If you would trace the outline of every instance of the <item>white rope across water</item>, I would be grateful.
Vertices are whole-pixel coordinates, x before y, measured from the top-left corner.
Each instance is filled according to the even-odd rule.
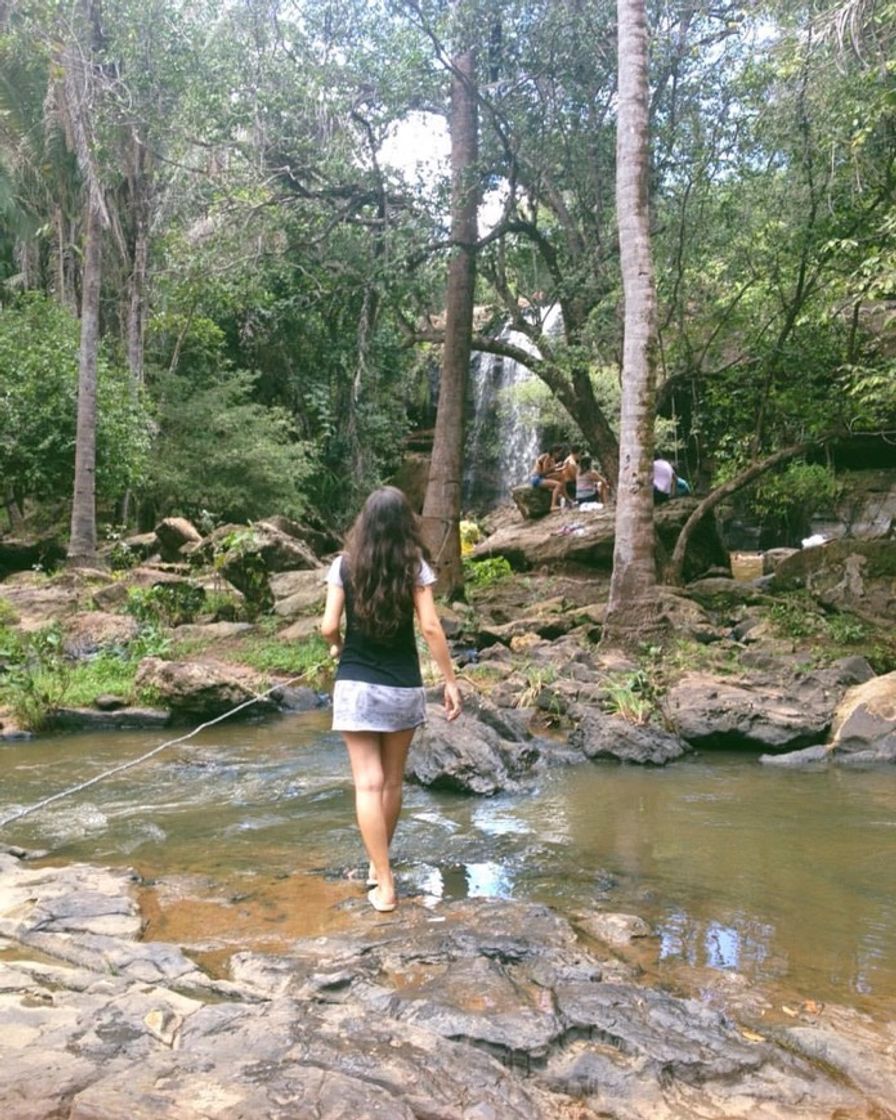
[[[256,695],[224,713],[199,725],[187,734],[165,742],[143,755],[105,771],[85,781],[50,796],[32,805],[19,810],[0,820],[0,829],[59,800],[84,790],[107,778],[141,764],[167,748],[188,741],[201,731],[227,719],[242,710],[266,698],[277,690],[290,686],[306,678],[312,672],[316,671],[316,667],[284,682],[279,682],[264,692]]]

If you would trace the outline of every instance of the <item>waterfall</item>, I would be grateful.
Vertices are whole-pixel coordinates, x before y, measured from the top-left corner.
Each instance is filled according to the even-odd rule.
[[[527,367],[511,358],[479,352],[471,360],[467,409],[468,420],[465,450],[465,467],[463,483],[463,504],[466,509],[485,511],[507,499],[512,488],[528,479],[534,460],[539,452],[541,432],[517,402],[515,392],[518,386],[535,376]],[[497,338],[532,354],[538,353],[530,338],[506,327]]]

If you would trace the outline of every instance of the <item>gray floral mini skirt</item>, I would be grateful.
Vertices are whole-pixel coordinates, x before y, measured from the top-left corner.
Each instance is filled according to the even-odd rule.
[[[337,680],[334,687],[332,729],[340,731],[366,731],[383,732],[396,731],[414,728],[425,722],[426,714],[425,690],[421,687],[398,687],[352,680]]]

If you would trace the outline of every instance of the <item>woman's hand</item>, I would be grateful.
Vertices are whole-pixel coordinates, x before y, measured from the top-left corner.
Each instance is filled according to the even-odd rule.
[[[329,648],[329,655],[333,660],[338,660],[342,651],[341,643],[332,643]]]
[[[456,718],[461,714],[462,706],[462,702],[460,690],[456,681],[451,681],[445,683],[444,690],[444,707],[447,719],[450,721]]]

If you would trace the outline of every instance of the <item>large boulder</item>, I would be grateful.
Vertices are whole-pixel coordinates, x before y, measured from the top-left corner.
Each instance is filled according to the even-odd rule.
[[[341,546],[341,539],[333,532],[318,528],[282,515],[276,515],[265,518],[259,523],[269,525],[275,529],[297,540],[304,542],[316,555],[321,556],[338,551]]]
[[[827,765],[857,767],[896,763],[896,671],[883,676],[873,678],[849,690],[843,698],[834,715],[829,742],[823,746],[792,752],[782,757],[770,758],[763,757],[761,761],[790,767],[821,764]]]
[[[565,510],[556,512],[538,520],[519,519],[515,522],[505,522],[492,534],[474,548],[471,554],[473,560],[503,555],[515,569],[524,570],[543,565],[552,566],[566,562],[607,570],[611,569],[615,540],[615,507],[605,507],[594,511]],[[713,517],[705,517],[691,539],[685,563],[685,577],[691,578],[728,559],[722,546]],[[655,524],[660,551],[670,553],[685,522],[696,506],[696,500],[684,498],[655,508]],[[537,494],[539,488],[528,488]]]
[[[86,658],[103,649],[118,648],[124,647],[137,636],[139,629],[136,619],[129,615],[112,613],[101,611],[89,611],[76,614],[65,620],[63,648],[66,655],[73,658]]]
[[[274,612],[282,618],[291,619],[311,613],[319,612],[323,605],[326,595],[325,570],[320,567],[304,570],[294,570],[276,573],[270,576],[268,582],[274,601]]]
[[[694,747],[727,749],[744,747],[776,752],[789,751],[825,740],[832,723],[835,711],[847,688],[873,675],[868,664],[860,659],[850,659],[832,668],[808,673],[781,673],[735,677],[718,677],[705,673],[687,673],[666,694],[661,705],[667,725]]]
[[[257,696],[261,688],[260,682],[250,675],[234,666],[219,666],[214,664],[167,661],[157,657],[148,657],[140,662],[135,679],[135,688],[152,693],[161,705],[169,709],[174,717],[186,720],[204,720],[221,715]],[[244,711],[247,716],[273,710],[277,707],[269,697],[258,700]]]
[[[244,595],[248,601],[264,609],[272,607],[274,596],[268,581],[272,574],[295,570],[317,570],[323,566],[306,543],[287,534],[270,523],[260,522],[248,527],[225,526],[217,530],[202,542],[195,554],[207,560],[213,559],[219,572]]]
[[[828,539],[847,537],[870,540],[896,536],[896,476],[892,470],[858,470],[838,472],[838,481],[842,484],[841,492],[832,509],[816,514],[809,522],[810,533],[823,535]]]
[[[624,762],[655,765],[663,765],[684,755],[691,748],[681,737],[651,724],[639,725],[590,705],[574,705],[569,708],[569,714],[576,726],[569,736],[570,745],[579,750],[589,759],[613,759]]]
[[[896,621],[896,539],[859,540],[841,539],[801,550],[783,561],[771,577],[771,588],[775,591],[807,590],[817,601],[827,607],[843,611],[852,611],[879,620],[884,619]]]
[[[427,713],[427,722],[416,736],[408,758],[406,776],[416,783],[434,788],[488,795],[492,795],[512,786],[533,767],[540,757],[539,747],[514,724],[481,698],[465,697],[466,708],[456,720],[448,721],[440,705],[429,703]]]
[[[550,489],[543,486],[534,486],[529,483],[512,488],[511,498],[524,519],[537,519],[546,515],[550,510],[552,494]]]
[[[202,536],[192,523],[185,518],[177,517],[170,517],[162,520],[155,528],[155,534],[161,556],[164,561],[174,562],[184,558],[186,546],[196,547],[202,541]]]

